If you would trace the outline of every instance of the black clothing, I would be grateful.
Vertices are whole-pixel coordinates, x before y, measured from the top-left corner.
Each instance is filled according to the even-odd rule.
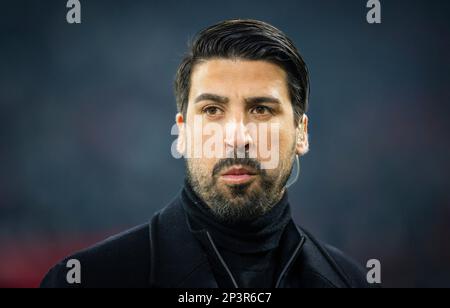
[[[274,286],[277,266],[277,251],[281,237],[287,225],[291,219],[291,214],[286,191],[280,201],[265,215],[251,221],[236,223],[227,223],[219,222],[210,211],[207,205],[203,202],[186,182],[182,194],[182,204],[192,228],[196,230],[206,230],[210,232],[212,238],[235,280],[237,286],[251,288],[270,288]],[[213,266],[212,269],[218,281],[219,287],[233,287],[228,277],[222,275],[222,271],[216,269],[221,267]]]
[[[72,255],[53,267],[42,281],[41,287],[120,287],[197,288],[238,287],[246,286],[257,287],[273,286],[278,288],[357,287],[369,287],[364,270],[336,249],[326,245],[322,245],[309,234],[294,223],[289,214],[286,222],[285,211],[289,210],[287,203],[287,195],[283,196],[279,208],[275,207],[268,215],[280,219],[281,223],[268,227],[270,223],[264,224],[260,232],[254,235],[250,233],[235,242],[246,242],[249,246],[242,247],[227,240],[239,235],[228,231],[220,236],[218,232],[221,228],[213,222],[204,221],[187,209],[186,196],[184,188],[173,201],[154,216],[150,222],[110,238],[90,248]],[[70,284],[65,280],[69,269],[65,266],[70,259],[79,260],[81,267],[81,284]],[[258,218],[255,223],[255,229],[259,226]],[[260,284],[261,276],[267,281]],[[258,244],[253,245],[252,239]]]

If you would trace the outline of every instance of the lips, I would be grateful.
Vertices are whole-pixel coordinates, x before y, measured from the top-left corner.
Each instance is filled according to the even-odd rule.
[[[249,168],[241,166],[234,166],[222,173],[221,177],[226,183],[231,184],[242,184],[248,182],[253,179],[256,174],[256,172]]]
[[[244,175],[246,174],[251,175],[255,175],[255,172],[250,169],[249,169],[245,167],[233,167],[229,169],[222,175]]]

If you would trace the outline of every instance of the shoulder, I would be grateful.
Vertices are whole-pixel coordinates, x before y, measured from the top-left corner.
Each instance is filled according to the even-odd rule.
[[[324,272],[329,273],[333,272],[333,275],[339,276],[339,280],[344,282],[347,287],[358,288],[368,288],[375,287],[367,282],[367,272],[360,264],[337,248],[322,242],[316,239],[309,233],[303,229],[302,230],[309,240],[309,246],[313,246],[314,248],[308,251],[315,251],[312,254],[316,260],[321,259],[326,262],[319,262],[315,263],[315,268],[321,270],[328,269]],[[326,266],[323,264],[326,263]]]
[[[66,258],[54,266],[47,274],[41,282],[41,287],[45,288],[86,287],[132,287],[147,286],[150,272],[150,248],[149,223],[131,229],[109,238],[89,248],[74,254]],[[80,270],[80,284],[69,284],[66,278],[72,267],[72,259],[78,262]]]
[[[367,271],[358,263],[354,259],[347,255],[337,248],[327,244],[322,244],[331,259],[335,262],[336,266],[342,273],[349,282],[352,287],[361,288],[369,288],[374,286],[370,285],[367,281]]]

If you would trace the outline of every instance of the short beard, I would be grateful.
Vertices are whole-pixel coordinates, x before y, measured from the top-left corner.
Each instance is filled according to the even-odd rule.
[[[251,221],[262,216],[271,210],[282,197],[286,183],[292,171],[292,163],[288,166],[282,165],[280,171],[283,175],[280,177],[269,176],[265,170],[261,168],[260,163],[255,160],[247,158],[237,158],[233,159],[224,159],[219,162],[214,169],[212,180],[208,177],[195,172],[189,161],[186,161],[186,170],[187,180],[193,190],[197,195],[208,207],[217,220],[223,223],[229,224],[233,224]],[[254,182],[238,185],[227,186],[231,196],[217,189],[218,171],[222,170],[226,167],[234,165],[238,164],[251,167],[257,170],[259,175],[260,185],[250,191],[250,187]]]

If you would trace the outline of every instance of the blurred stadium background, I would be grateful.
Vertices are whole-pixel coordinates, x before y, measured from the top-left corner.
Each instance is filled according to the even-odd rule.
[[[172,90],[173,77],[189,38],[208,25],[229,18],[251,18],[264,20],[280,28],[293,39],[308,63],[312,82],[310,117],[311,152],[301,160],[302,172],[299,182],[290,189],[291,203],[297,220],[323,240],[337,246],[364,264],[368,259],[377,258],[382,262],[382,281],[387,287],[415,287],[450,286],[449,110],[450,60],[450,2],[441,0],[428,1],[382,0],[382,25],[366,24],[366,1],[292,0],[264,1],[116,1],[96,0],[82,1],[82,25],[66,24],[66,1],[31,1],[19,0],[1,2],[0,16],[0,287],[36,287],[50,266],[66,255],[115,233],[146,221],[176,195],[183,182],[183,162],[171,157],[170,148],[174,138],[170,133],[176,110]]]

